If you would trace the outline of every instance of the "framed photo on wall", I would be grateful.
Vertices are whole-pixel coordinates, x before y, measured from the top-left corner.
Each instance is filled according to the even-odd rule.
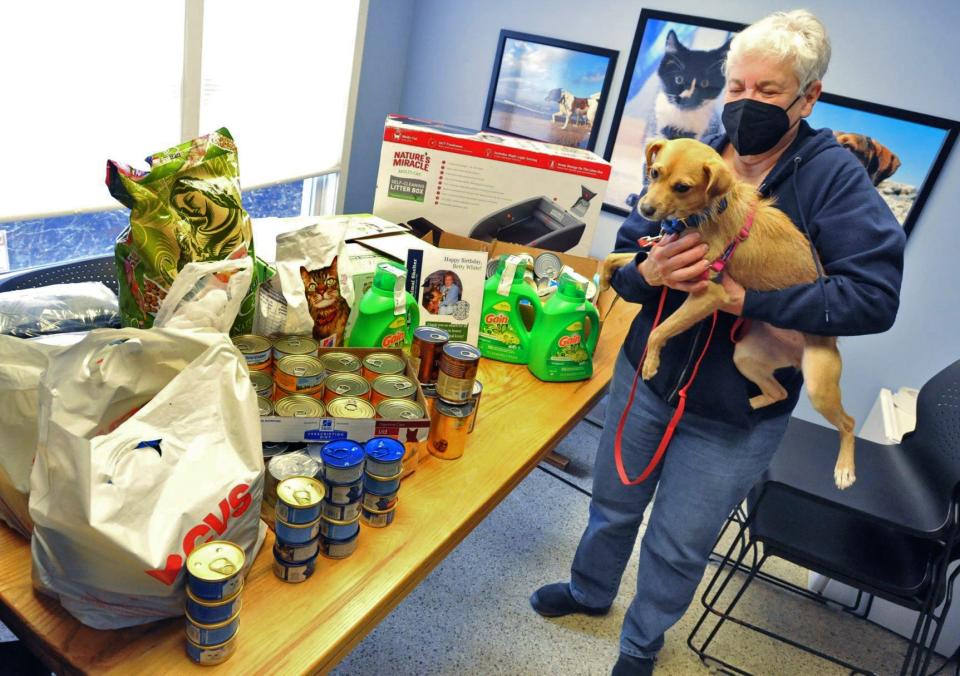
[[[514,136],[590,150],[594,149],[618,54],[614,50],[511,31],[501,30],[483,120],[483,129]]]

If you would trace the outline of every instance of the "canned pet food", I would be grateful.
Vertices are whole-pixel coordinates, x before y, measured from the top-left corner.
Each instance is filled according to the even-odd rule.
[[[251,371],[250,376],[251,384],[258,396],[264,397],[268,399],[272,400],[274,396],[274,382],[270,371]]]
[[[299,583],[304,581],[310,577],[315,570],[316,564],[316,556],[303,562],[288,562],[277,558],[275,548],[275,555],[273,564],[273,568],[275,575],[286,582],[293,583]]]
[[[384,511],[371,510],[364,507],[362,511],[362,517],[365,523],[370,527],[381,528],[388,526],[393,522],[396,512],[395,508]]]
[[[346,484],[325,483],[327,495],[326,501],[336,505],[341,505],[348,506],[359,501],[363,493],[363,482],[361,478],[356,481]]]
[[[197,623],[203,625],[211,625],[226,621],[238,614],[241,608],[242,583],[240,588],[229,598],[218,601],[208,601],[197,598],[188,587],[186,591],[186,614]]]
[[[292,564],[297,564],[305,562],[316,557],[319,550],[319,538],[316,538],[304,544],[295,544],[276,541],[274,547],[274,555],[276,559],[280,559],[284,562]]]
[[[485,277],[488,279],[496,274],[500,262],[499,258],[491,258],[488,262],[486,266]]]
[[[326,380],[323,401],[328,404],[334,399],[340,397],[354,397],[364,399],[369,399],[370,395],[370,384],[360,375],[356,373],[331,373]]]
[[[303,394],[297,394],[284,397],[278,400],[274,406],[275,414],[282,417],[324,417],[325,411],[323,404],[320,400],[316,399],[311,396]]]
[[[194,549],[187,557],[187,587],[197,599],[218,601],[233,597],[242,587],[243,581],[239,574],[245,563],[244,551],[236,544],[226,541],[211,541],[202,544]]]
[[[285,357],[292,355],[302,356],[307,355],[312,356],[316,356],[318,352],[318,343],[313,338],[305,336],[289,335],[291,336],[282,336],[276,339],[273,344],[273,357],[275,362],[278,362]]]
[[[557,279],[559,277],[563,264],[561,260],[555,253],[545,252],[538,255],[534,261],[534,274],[539,278]]]
[[[396,492],[392,494],[380,495],[366,492],[363,496],[362,504],[365,509],[375,511],[384,511],[391,510],[398,503],[398,497]]]
[[[297,476],[288,478],[279,483],[277,490],[277,500],[275,512],[277,518],[292,524],[305,524],[314,522],[320,517],[321,505],[325,492],[324,485],[312,477]]]
[[[277,497],[277,485],[285,479],[296,476],[310,476],[317,477],[320,472],[321,466],[319,462],[304,452],[290,452],[282,455],[278,455],[270,459],[267,468],[263,502],[271,508],[268,519],[272,519],[272,510],[276,503]]]
[[[328,558],[337,559],[346,558],[356,550],[359,534],[347,540],[338,541],[325,538],[321,538],[320,545],[320,554]]]
[[[417,388],[415,383],[408,377],[401,375],[385,375],[377,378],[372,382],[371,403],[375,406],[387,399],[414,399],[416,396]]]
[[[248,334],[233,337],[232,340],[234,344],[244,357],[249,371],[268,371],[272,363],[272,342],[268,339],[261,336]]]
[[[450,342],[444,346],[440,364],[440,369],[437,381],[437,393],[439,398],[450,403],[461,404],[468,402],[472,392],[481,354],[477,347],[461,342]]]
[[[399,489],[402,472],[398,471],[396,474],[386,477],[379,476],[368,473],[363,474],[364,493],[372,493],[378,495],[384,495],[395,494]]]
[[[471,400],[473,407],[468,419],[468,434],[473,432],[476,422],[480,400],[482,395],[483,389],[482,383],[476,379],[472,393]]]
[[[449,335],[445,330],[427,326],[415,328],[411,352],[417,372],[417,379],[422,385],[435,383],[438,376],[440,359],[444,345],[449,341]]]
[[[424,407],[415,401],[408,399],[385,399],[376,405],[376,413],[378,418],[389,420],[398,420],[402,421],[409,420],[420,420],[426,417],[425,411]]]
[[[401,463],[406,450],[402,442],[390,437],[373,437],[364,444],[365,462],[365,472],[380,477],[391,477],[401,471]]]
[[[352,484],[361,479],[365,455],[362,447],[355,442],[348,440],[329,441],[323,448],[321,454],[324,466],[324,479],[328,482],[335,484]]]
[[[359,530],[359,518],[348,521],[331,520],[325,519],[321,519],[320,526],[321,537],[325,539],[336,540],[346,540],[352,538]]]
[[[355,499],[354,501],[340,504],[333,503],[325,499],[322,504],[322,517],[329,520],[340,521],[350,521],[356,519],[360,512],[360,501]]]
[[[275,522],[275,529],[276,539],[287,544],[300,545],[307,544],[319,534],[320,523],[320,519],[310,523],[304,524],[292,524],[281,519],[277,518]]]
[[[362,359],[362,375],[367,379],[372,381],[383,375],[400,375],[404,373],[406,365],[402,357],[389,353],[371,353]]]
[[[460,458],[463,454],[468,430],[468,421],[473,408],[473,402],[462,405],[456,405],[438,399],[431,424],[428,442],[428,449],[431,454],[439,458],[450,459]]]
[[[361,369],[361,363],[359,358],[352,354],[344,352],[327,352],[320,355],[321,362],[326,370],[330,373],[358,373]]]
[[[326,373],[319,359],[313,356],[301,355],[290,355],[277,362],[274,372],[274,380],[277,387],[293,394],[314,394],[322,390]]]
[[[191,660],[200,665],[207,666],[221,664],[231,657],[235,653],[237,642],[236,633],[231,639],[222,644],[210,646],[201,646],[187,639],[186,642],[186,651]]]
[[[374,418],[376,412],[374,406],[368,400],[355,397],[342,396],[334,399],[328,404],[328,416],[352,419],[370,419]]]
[[[434,417],[435,405],[438,399],[436,386],[425,385],[421,387],[424,397],[426,416],[431,419]]]
[[[226,620],[213,624],[200,624],[187,613],[186,618],[186,635],[189,641],[200,646],[211,646],[225,643],[235,635],[239,626],[239,612]]]
[[[257,400],[259,416],[263,417],[273,415],[274,410],[272,402],[268,399],[258,395]]]

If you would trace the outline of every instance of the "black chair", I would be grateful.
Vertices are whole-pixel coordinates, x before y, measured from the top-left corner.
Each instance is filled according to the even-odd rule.
[[[56,284],[83,282],[101,282],[118,294],[117,269],[113,253],[108,255],[84,258],[66,263],[49,265],[31,269],[0,278],[0,292],[20,290]]]
[[[705,610],[688,638],[688,646],[705,662],[711,660],[732,673],[749,673],[706,652],[722,626],[729,621],[820,657],[858,673],[872,673],[731,614],[742,596],[770,556],[784,559],[919,613],[900,674],[926,674],[952,598],[953,583],[960,567],[948,576],[948,564],[960,558],[960,360],[933,377],[920,391],[917,406],[917,427],[897,445],[881,445],[857,439],[857,482],[847,491],[838,491],[831,482],[839,439],[835,430],[793,418],[765,477],[751,490],[746,517],[740,520],[738,531],[701,599]],[[741,586],[722,610],[717,608],[719,600],[737,571],[746,573]],[[697,636],[710,615],[720,618],[702,643],[697,645]]]

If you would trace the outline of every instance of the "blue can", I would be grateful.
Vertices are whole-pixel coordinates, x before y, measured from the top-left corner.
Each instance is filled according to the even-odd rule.
[[[219,623],[227,620],[237,614],[241,608],[241,586],[232,597],[218,601],[210,601],[197,598],[187,586],[186,613],[198,623],[207,625]]]
[[[362,511],[362,517],[365,523],[369,526],[379,528],[388,526],[393,522],[396,512],[396,508],[384,511],[370,510],[364,507]]]
[[[363,480],[364,492],[379,495],[391,495],[397,493],[400,485],[401,473],[390,476],[378,476],[365,472]]]
[[[368,492],[363,494],[362,504],[365,509],[376,511],[386,511],[392,509],[397,504],[398,496],[397,492],[385,495],[380,495]]]
[[[359,501],[363,493],[363,482],[361,478],[356,481],[348,484],[337,484],[328,482],[325,484],[326,492],[326,500],[335,505],[348,505]]]
[[[221,664],[231,657],[236,650],[237,642],[236,633],[231,639],[222,644],[210,646],[202,646],[195,643],[188,639],[186,642],[186,651],[189,657],[197,664],[205,666]]]
[[[213,646],[222,644],[230,640],[237,632],[239,625],[239,612],[226,620],[213,624],[200,624],[188,614],[186,618],[186,635],[189,641],[200,646]]]
[[[308,524],[291,524],[278,518],[275,523],[275,532],[277,540],[286,544],[302,545],[308,543],[319,535],[320,519]]]
[[[343,521],[350,521],[356,518],[360,513],[360,500],[346,504],[334,504],[324,499],[322,506],[322,516],[328,520]]]
[[[362,447],[355,442],[348,440],[329,441],[324,447],[321,452],[325,480],[329,483],[338,484],[351,484],[361,479],[365,455]]]
[[[305,524],[314,522],[320,517],[321,509],[321,503],[325,495],[324,485],[313,477],[295,476],[282,480],[277,487],[277,500],[275,508],[275,517],[292,524]]]
[[[347,540],[334,540],[327,538],[321,538],[320,545],[320,554],[328,558],[339,559],[346,558],[356,550],[359,537],[359,532],[351,538]]]
[[[316,538],[304,544],[293,544],[276,541],[274,547],[274,557],[290,563],[301,563],[315,557],[319,549],[319,543],[318,538]]]
[[[320,522],[320,532],[322,537],[326,539],[337,540],[346,540],[351,538],[359,532],[359,517],[350,521],[339,521],[322,518]]]
[[[406,450],[404,444],[392,437],[373,437],[364,445],[365,459],[365,471],[370,474],[383,477],[395,475],[402,472],[402,461]]]
[[[240,573],[245,563],[244,550],[234,543],[226,541],[211,541],[197,546],[188,556],[186,562],[187,574],[187,586],[197,598],[208,601],[218,601],[233,597],[242,586],[243,580]]]
[[[311,558],[302,562],[290,562],[274,557],[273,567],[275,575],[286,582],[293,583],[303,582],[311,576],[315,570],[317,556],[315,555]]]

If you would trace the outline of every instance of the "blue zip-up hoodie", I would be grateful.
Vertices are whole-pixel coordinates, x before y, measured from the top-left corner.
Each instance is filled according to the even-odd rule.
[[[776,206],[787,214],[799,228],[806,227],[822,261],[826,277],[820,283],[803,284],[776,291],[747,292],[741,316],[787,329],[832,336],[860,335],[883,332],[892,326],[898,309],[905,234],[854,155],[837,143],[830,129],[813,130],[805,121],[800,121],[796,138],[758,189],[762,195],[776,197]],[[753,411],[747,400],[760,392],[734,366],[730,331],[736,317],[721,311],[712,342],[687,397],[687,411],[748,428],[760,420],[789,413],[797,403],[803,375],[796,369],[780,369],[775,375],[790,395],[782,402]],[[711,319],[707,319],[668,341],[663,350],[658,374],[645,384],[658,396],[672,406],[677,404],[677,392],[687,379],[706,339]],[[651,328],[662,288],[648,285],[636,266],[647,253],[639,251],[634,264],[619,268],[610,284],[627,301],[644,304],[629,330],[624,349],[635,369]],[[658,234],[661,224],[644,219],[634,207],[618,232],[615,252],[638,251],[638,237]],[[663,319],[676,310],[688,294],[669,289],[664,308]],[[724,133],[705,138],[705,142],[721,152],[729,141]]]

